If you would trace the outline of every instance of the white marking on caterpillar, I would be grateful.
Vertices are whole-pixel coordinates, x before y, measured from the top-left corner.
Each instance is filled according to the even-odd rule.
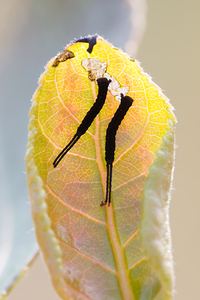
[[[87,59],[83,59],[82,61],[82,65],[85,69],[85,70],[89,72],[89,79],[92,81],[96,80],[99,78],[104,77],[111,81],[111,82],[108,87],[108,89],[113,96],[114,96],[116,100],[120,102],[121,98],[121,94],[123,94],[125,97],[129,90],[129,87],[121,87],[119,83],[115,77],[106,72],[107,68],[107,64],[106,62],[102,62],[99,60],[95,58],[89,58]]]

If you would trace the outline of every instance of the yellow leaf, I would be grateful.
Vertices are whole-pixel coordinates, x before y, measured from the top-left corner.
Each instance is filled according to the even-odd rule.
[[[146,299],[171,299],[173,286],[173,271],[168,219],[168,195],[170,187],[174,153],[174,132],[175,118],[168,100],[161,92],[160,88],[153,83],[148,75],[144,73],[136,61],[130,59],[127,55],[98,36],[79,40],[67,46],[64,52],[49,62],[44,73],[40,79],[40,85],[33,98],[30,114],[29,135],[26,159],[27,175],[37,239],[42,251],[54,285],[57,291],[63,299]],[[100,208],[100,203],[105,200],[106,187],[105,137],[107,128],[124,95],[132,98],[133,102],[117,130],[115,156],[113,167],[111,204]],[[53,167],[54,160],[73,137],[86,114],[95,102],[98,92],[97,78],[106,77],[110,82],[105,104],[87,131],[62,159],[57,167]]]

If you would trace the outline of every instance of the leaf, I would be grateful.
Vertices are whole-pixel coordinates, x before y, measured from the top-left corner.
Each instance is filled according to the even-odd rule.
[[[170,187],[174,153],[174,130],[175,118],[168,100],[151,80],[149,76],[143,72],[138,63],[100,37],[89,54],[88,43],[79,42],[68,45],[63,53],[49,62],[45,72],[40,79],[40,85],[33,98],[30,114],[29,134],[26,161],[27,175],[37,239],[50,272],[53,284],[62,299],[171,299],[173,286],[173,272],[168,217],[168,195]],[[100,207],[100,203],[105,197],[106,188],[105,137],[107,126],[119,105],[118,100],[122,92],[133,98],[134,102],[117,131],[115,158],[113,170],[112,197],[111,206]],[[98,91],[96,82],[90,80],[102,76],[112,79],[104,106],[89,129],[63,159],[57,167],[53,169],[53,161],[74,135],[78,126],[95,101]],[[74,58],[66,58],[67,51],[73,52]],[[101,64],[107,64],[107,68],[98,69]]]

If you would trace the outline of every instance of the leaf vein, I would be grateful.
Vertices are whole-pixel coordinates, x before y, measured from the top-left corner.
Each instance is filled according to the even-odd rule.
[[[85,217],[95,222],[96,223],[98,223],[104,225],[106,224],[102,221],[89,215],[86,213],[81,211],[65,202],[61,199],[60,198],[49,186],[45,183],[46,188],[49,192],[50,193],[61,203],[66,207],[70,209],[71,211],[75,212],[80,215]]]
[[[129,271],[131,271],[135,268],[146,260],[147,260],[147,257],[144,257],[142,258],[136,262],[132,264],[132,265],[129,269]]]
[[[71,249],[77,253],[77,254],[83,258],[84,258],[99,266],[109,272],[116,276],[117,275],[115,271],[106,265],[101,262],[82,252],[75,247],[71,245],[67,244],[59,238],[59,243],[63,244],[66,249],[67,247]]]
[[[132,182],[137,179],[143,176],[144,175],[146,175],[145,172],[142,172],[142,173],[138,175],[133,178],[132,178],[127,181],[122,183],[123,184],[120,184],[111,190],[114,191],[120,188],[125,185],[126,185],[131,182]]]
[[[140,229],[138,228],[126,241],[123,245],[124,249],[138,234]]]

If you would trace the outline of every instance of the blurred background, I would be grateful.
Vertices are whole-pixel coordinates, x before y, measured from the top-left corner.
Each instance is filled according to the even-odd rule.
[[[30,100],[34,91],[37,87],[38,78],[48,60],[62,50],[69,41],[84,35],[98,33],[106,38],[116,46],[128,51],[131,56],[139,60],[144,69],[162,89],[165,94],[170,98],[178,120],[176,133],[177,139],[176,161],[170,214],[176,281],[176,300],[199,299],[200,259],[199,260],[200,246],[199,232],[200,224],[200,203],[198,186],[200,178],[199,174],[200,164],[199,154],[200,142],[199,134],[200,128],[199,116],[200,106],[199,94],[200,46],[200,0],[170,0],[166,1],[158,0],[150,0],[145,4],[145,0],[82,0],[1,0],[0,5],[0,185],[1,190],[0,203],[0,266],[1,282],[4,287],[8,285],[7,278],[14,278],[21,268],[30,261],[37,251],[37,244],[35,240],[33,226],[31,219],[29,199],[26,184],[24,158],[27,139],[28,113],[31,104]],[[48,273],[41,258],[37,257],[25,276],[13,290],[7,298],[9,300],[59,300],[51,285]],[[1,245],[6,244],[6,249]]]

